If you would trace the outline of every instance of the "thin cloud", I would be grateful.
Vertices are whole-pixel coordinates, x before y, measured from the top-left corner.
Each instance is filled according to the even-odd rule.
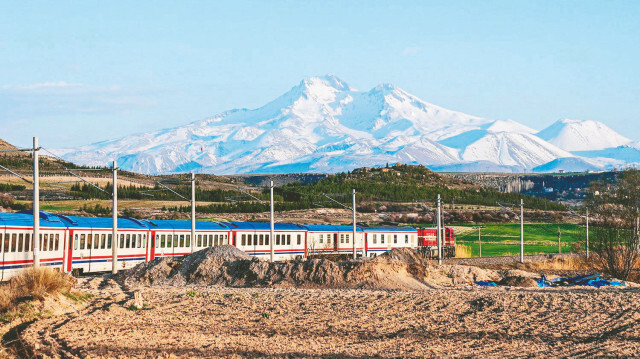
[[[417,54],[421,49],[421,47],[415,46],[411,46],[413,47],[408,47],[403,50],[402,53],[403,56],[408,56]]]
[[[16,118],[50,116],[69,115],[83,113],[108,114],[120,112],[126,112],[140,108],[154,106],[156,102],[137,91],[125,90],[116,85],[99,86],[63,81],[48,81],[38,83],[19,85],[5,85],[0,88],[0,114],[8,118]]]

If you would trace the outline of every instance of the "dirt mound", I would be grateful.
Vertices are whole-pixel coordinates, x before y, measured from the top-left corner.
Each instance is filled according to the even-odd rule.
[[[478,280],[499,281],[504,276],[495,271],[460,265],[450,265],[434,266],[411,249],[396,249],[372,259],[364,259],[336,262],[324,259],[313,259],[271,263],[251,257],[232,246],[220,246],[205,249],[182,258],[160,258],[150,262],[140,264],[131,270],[120,274],[120,279],[129,287],[144,285],[211,285],[235,287],[289,287],[312,288],[358,288],[381,289],[423,289],[444,286],[473,285]]]

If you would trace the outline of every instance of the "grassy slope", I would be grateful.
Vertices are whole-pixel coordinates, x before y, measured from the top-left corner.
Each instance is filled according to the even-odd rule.
[[[562,234],[561,239],[562,253],[570,252],[578,246],[584,246],[585,231],[582,226],[575,224],[529,223],[525,223],[524,230],[525,254],[558,253],[557,236],[559,227]],[[520,226],[517,222],[507,224],[488,224],[482,231],[482,256],[513,255],[519,254]],[[473,256],[478,256],[478,234],[476,229],[468,231],[459,231],[455,238],[459,244],[471,246]],[[466,225],[462,226],[471,227]]]

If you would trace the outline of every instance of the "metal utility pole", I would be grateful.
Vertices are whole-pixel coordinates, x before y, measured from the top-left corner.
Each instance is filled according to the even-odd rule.
[[[195,185],[195,173],[192,172],[191,175],[191,229],[191,253],[195,252],[194,251],[196,238],[195,239],[196,221],[196,216]]]
[[[589,255],[589,211],[587,208],[586,213],[586,252],[586,256],[588,259]]]
[[[520,208],[520,263],[524,263],[524,228],[523,203],[523,199],[521,199]]]
[[[118,187],[117,182],[117,162],[118,161],[114,160],[112,165],[113,177],[112,212],[112,273],[117,275],[118,269],[117,262],[118,248],[119,244],[118,235],[118,227],[117,223],[118,213],[117,205],[118,205],[117,191]]]
[[[437,241],[438,261],[438,265],[442,264],[442,246],[441,225],[441,203],[440,194],[438,194],[437,197],[437,215],[436,213],[437,219]]]
[[[561,254],[561,234],[560,227],[558,227],[558,254]]]
[[[270,249],[270,261],[273,262],[274,260],[274,243],[275,239],[274,234],[274,192],[273,194],[274,189],[274,185],[273,181],[270,181],[270,237],[269,241]]]
[[[356,191],[354,188],[352,191],[352,212],[353,216],[352,220],[353,226],[353,258],[355,261],[356,257]],[[364,256],[364,252],[363,250],[363,254]]]
[[[481,228],[482,227],[478,226],[478,236],[479,252],[479,257],[482,257],[482,253],[481,238]]]
[[[34,267],[37,268],[40,266],[40,244],[39,235],[40,219],[39,214],[40,210],[39,199],[39,178],[38,137],[33,137],[33,247],[33,255]]]

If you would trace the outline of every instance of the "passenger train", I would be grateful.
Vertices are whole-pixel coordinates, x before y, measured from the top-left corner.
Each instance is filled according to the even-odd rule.
[[[226,222],[196,221],[195,238],[191,238],[191,222],[183,220],[141,220],[121,216],[118,220],[118,265],[120,269],[131,268],[139,263],[166,256],[183,256],[204,248],[222,245],[232,245],[252,256],[268,259],[270,255],[270,224],[262,222]],[[429,256],[437,255],[436,244],[436,229],[389,226],[357,226],[354,239],[351,225],[305,225],[276,223],[274,229],[274,260],[286,260],[309,257],[320,254],[352,254],[355,239],[357,255],[372,257],[395,248],[420,248]],[[41,265],[55,268],[65,272],[86,273],[112,270],[112,218],[66,216],[47,212],[40,212],[40,257]],[[17,213],[0,213],[0,280],[7,280],[22,269],[33,265],[32,237],[33,233],[33,219],[31,210]],[[446,228],[444,232],[444,254],[450,256],[455,253],[455,237],[452,229]]]

